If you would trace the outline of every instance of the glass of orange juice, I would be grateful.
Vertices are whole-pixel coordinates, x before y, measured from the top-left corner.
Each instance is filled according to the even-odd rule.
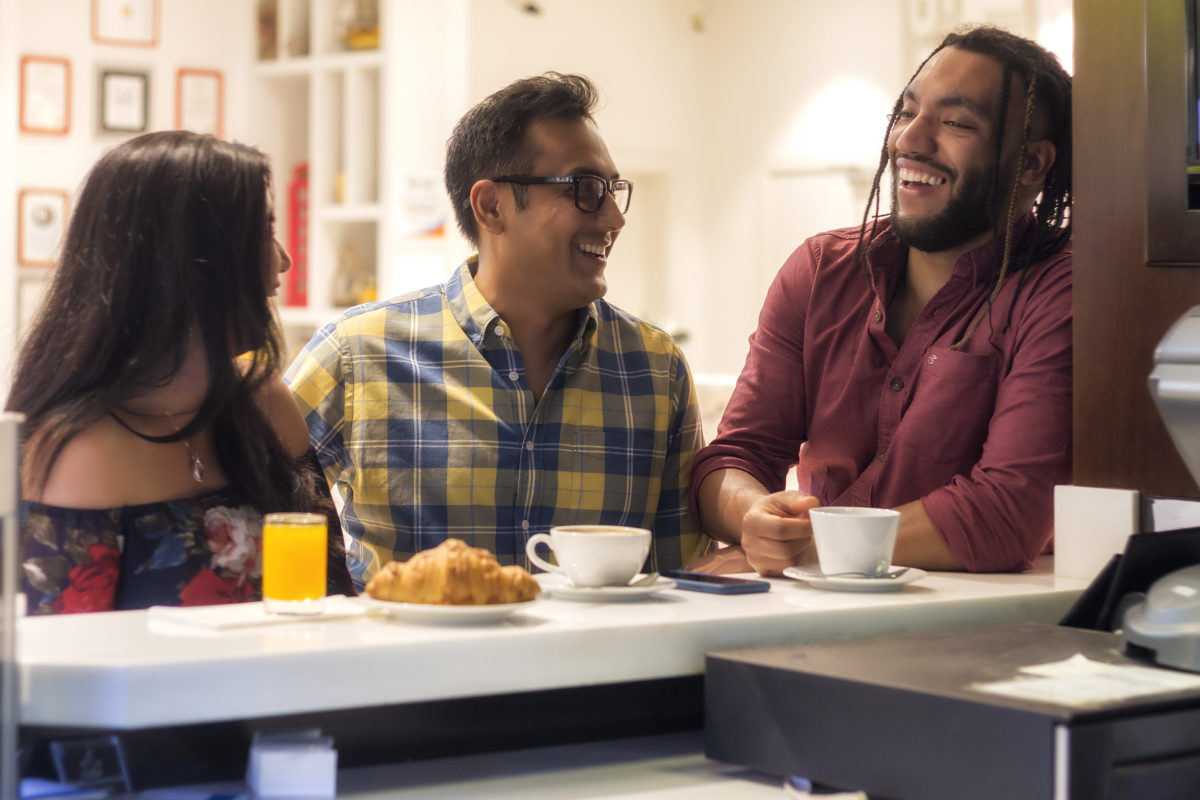
[[[328,522],[324,515],[311,513],[270,513],[264,516],[263,535],[263,567],[262,586],[265,609],[268,613],[287,614],[318,614],[323,610],[326,585]]]

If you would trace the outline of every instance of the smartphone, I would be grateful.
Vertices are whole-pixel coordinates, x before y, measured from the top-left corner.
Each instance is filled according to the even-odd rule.
[[[749,579],[679,570],[667,570],[662,575],[675,580],[677,589],[723,594],[739,594],[765,592],[770,589],[770,583],[765,580]]]

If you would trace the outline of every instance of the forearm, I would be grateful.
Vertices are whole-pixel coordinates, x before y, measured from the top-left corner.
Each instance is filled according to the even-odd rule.
[[[755,502],[770,493],[759,481],[744,471],[726,468],[715,471],[704,478],[698,493],[698,506],[701,527],[707,535],[717,540],[732,544],[741,544],[742,522],[746,513]]]
[[[898,507],[901,517],[893,559],[893,563],[901,565],[929,569],[951,571],[960,571],[966,569],[965,565],[953,555],[926,512],[921,499]]]

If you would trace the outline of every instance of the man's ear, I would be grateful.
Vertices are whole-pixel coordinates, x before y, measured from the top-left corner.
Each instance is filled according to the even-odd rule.
[[[503,233],[504,228],[504,214],[501,205],[501,195],[498,184],[489,180],[479,180],[472,187],[469,195],[471,208],[478,226],[483,229],[493,234]]]
[[[1048,139],[1041,139],[1028,142],[1026,148],[1026,159],[1020,180],[1021,184],[1026,186],[1039,185],[1044,181],[1046,175],[1053,165],[1055,161],[1057,150],[1052,141]]]

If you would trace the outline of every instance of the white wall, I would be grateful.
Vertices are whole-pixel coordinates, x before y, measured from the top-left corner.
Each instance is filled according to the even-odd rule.
[[[535,0],[543,13],[529,16],[515,0],[454,0],[446,14],[446,42],[427,42],[421,52],[447,69],[449,93],[425,119],[438,118],[443,142],[454,119],[470,105],[515,78],[550,70],[583,72],[596,80],[604,99],[597,121],[619,168],[636,182],[633,206],[609,267],[610,300],[671,330],[689,335],[684,347],[697,373],[737,373],[767,285],[787,252],[812,233],[861,219],[860,187],[847,180],[851,169],[872,173],[887,110],[913,67],[916,34],[935,35],[965,20],[995,19],[1027,34],[1058,19],[1058,44],[1070,48],[1069,0],[964,0],[952,10],[942,4],[869,0],[841,3],[803,0]],[[99,65],[125,65],[153,69],[152,128],[173,124],[175,67],[216,67],[226,73],[226,129],[232,138],[246,137],[253,32],[252,6],[244,0],[161,0],[163,26],[160,44],[152,50],[97,45],[91,41],[87,0],[0,0],[0,37],[16,18],[16,52],[6,47],[0,75],[0,165],[14,124],[4,122],[16,104],[10,79],[20,54],[66,55],[73,61],[73,130],[67,138],[15,136],[16,185],[57,186],[74,191],[90,163],[115,140],[95,134],[94,73]],[[0,177],[0,319],[5,316],[14,274],[10,224],[15,186]],[[405,9],[397,0],[385,0],[391,12]],[[0,370],[12,349],[0,346]],[[387,112],[420,116],[421,108]]]
[[[689,314],[684,323],[695,335],[688,355],[698,372],[739,372],[768,282],[782,262],[777,252],[766,253],[769,175],[776,168],[848,162],[873,166],[884,131],[886,114],[907,73],[900,63],[899,4],[892,0],[857,0],[852,3],[830,3],[819,0],[714,0],[708,3],[703,81],[701,162],[705,167],[700,214],[705,224],[703,279],[676,288],[686,292]],[[828,218],[843,218],[842,226],[855,223],[862,209],[848,203],[817,223],[799,217],[789,221],[793,249],[807,236],[827,227]],[[868,90],[827,103],[826,86],[852,81]],[[860,97],[876,95],[875,108],[863,108]],[[829,206],[832,198],[820,194],[814,201]]]
[[[9,363],[13,355],[17,334],[16,280],[11,262],[15,262],[16,242],[16,192],[10,178],[15,172],[15,144],[18,126],[18,108],[14,99],[19,95],[18,59],[6,55],[0,62],[0,397],[7,394]],[[0,55],[17,53],[16,6],[17,0],[0,0]]]
[[[675,332],[685,314],[686,297],[673,289],[691,280],[703,252],[699,205],[703,182],[698,165],[703,63],[706,39],[691,26],[694,0],[537,0],[542,13],[533,17],[506,0],[470,0],[468,28],[466,90],[462,111],[515,79],[550,70],[585,74],[595,82],[603,98],[596,120],[621,174],[635,181],[631,210],[607,268],[610,301]]]

